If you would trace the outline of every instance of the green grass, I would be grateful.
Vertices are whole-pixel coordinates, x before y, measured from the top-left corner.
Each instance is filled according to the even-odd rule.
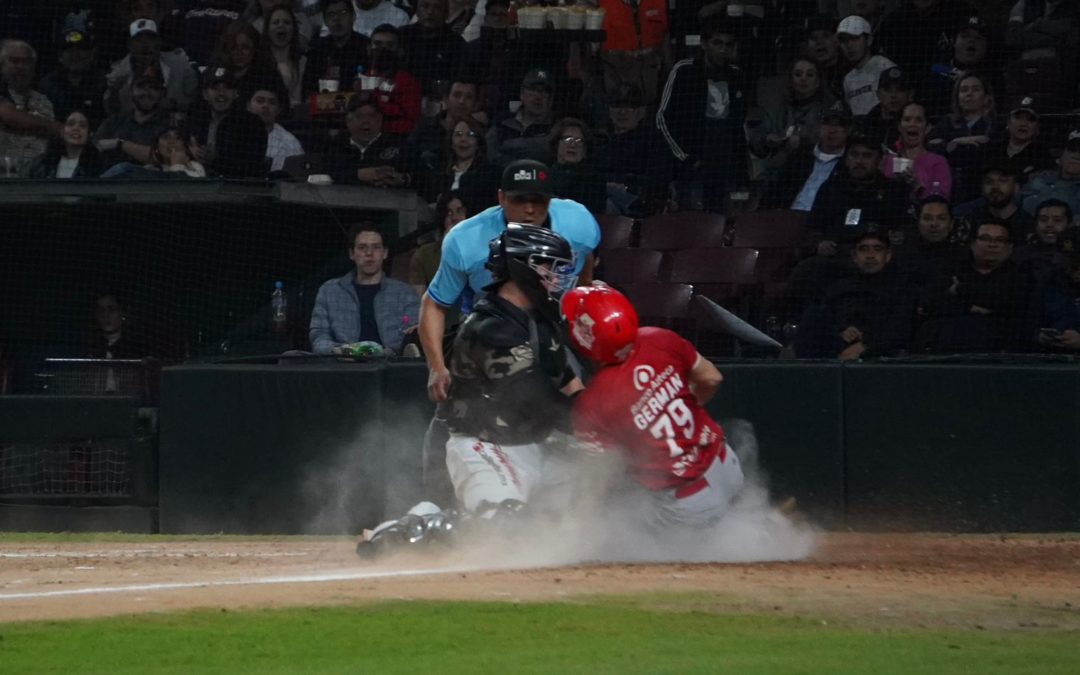
[[[743,615],[736,616],[686,609],[686,598],[672,595],[666,610],[626,604],[392,602],[342,607],[233,612],[205,611],[82,621],[0,624],[0,672],[9,675],[20,673],[439,673],[737,673],[741,675],[803,673],[858,674],[978,673],[1076,674],[1080,656],[1080,635],[1066,632],[876,631],[832,625],[816,620]],[[664,600],[651,594],[649,604]]]

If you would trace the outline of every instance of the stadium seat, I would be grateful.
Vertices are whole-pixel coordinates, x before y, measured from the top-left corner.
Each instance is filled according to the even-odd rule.
[[[639,245],[643,248],[662,250],[671,250],[697,248],[712,248],[724,246],[725,220],[723,215],[704,212],[679,212],[648,217],[642,221]]]
[[[603,274],[601,278],[611,284],[622,284],[642,282],[655,282],[659,280],[661,263],[663,259],[663,252],[654,250],[629,248],[604,251],[600,252],[599,259]]]
[[[805,231],[805,212],[778,209],[746,213],[739,216],[734,225],[733,246],[759,249],[760,254],[757,263],[756,274],[761,280],[778,281],[785,280],[790,269],[800,257],[800,247],[804,241]]]
[[[630,217],[619,215],[601,214],[596,217],[601,233],[601,238],[599,246],[600,250],[624,249],[635,245],[636,234],[636,221]]]
[[[806,216],[805,212],[780,209],[751,212],[740,215],[733,225],[734,233],[732,244],[737,247],[762,248],[791,248],[799,246],[803,239]]]
[[[726,248],[701,248],[682,250],[671,253],[671,268],[666,280],[677,283],[694,283],[748,285],[757,283],[756,268],[759,250],[751,248],[728,247]]]
[[[644,322],[645,318],[659,319],[669,319],[686,318],[689,314],[690,303],[694,292],[693,286],[686,284],[655,282],[653,283],[638,283],[621,285],[620,289],[634,305]]]

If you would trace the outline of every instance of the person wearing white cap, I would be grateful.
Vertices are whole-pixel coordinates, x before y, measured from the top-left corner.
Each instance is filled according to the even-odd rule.
[[[150,19],[137,19],[129,25],[129,55],[114,63],[107,77],[109,89],[105,103],[111,112],[126,112],[132,110],[131,89],[133,74],[156,68],[161,72],[165,81],[165,106],[170,109],[186,111],[198,92],[198,79],[182,49],[163,53],[161,36],[156,22]]]
[[[860,16],[851,15],[841,21],[836,31],[842,56],[851,65],[851,69],[843,78],[844,99],[854,116],[867,115],[878,104],[877,89],[881,73],[897,65],[883,55],[874,55],[871,48],[873,41],[871,24]]]

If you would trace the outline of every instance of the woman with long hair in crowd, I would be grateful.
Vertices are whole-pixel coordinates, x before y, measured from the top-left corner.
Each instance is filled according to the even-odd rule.
[[[265,25],[266,18],[274,7],[280,4],[288,5],[293,10],[301,51],[306,52],[314,38],[318,36],[320,27],[314,24],[304,12],[299,2],[291,2],[287,0],[250,0],[250,4],[241,17],[247,20],[260,34],[265,35]]]
[[[882,173],[888,178],[902,179],[909,185],[912,202],[918,204],[931,195],[938,195],[950,200],[952,189],[952,174],[947,158],[926,149],[926,144],[929,128],[925,107],[918,103],[909,103],[902,108],[898,125],[899,139],[882,160]]]
[[[499,170],[486,161],[485,137],[482,128],[474,120],[460,120],[454,126],[447,138],[445,152],[447,163],[442,171],[430,174],[425,193],[429,199],[455,191],[472,214],[496,204]]]
[[[581,119],[566,117],[554,124],[548,136],[549,147],[554,159],[552,167],[552,191],[556,197],[574,200],[582,204],[592,213],[603,213],[606,207],[607,189],[605,177],[593,166],[589,152],[593,142],[593,136],[588,126]]]
[[[224,67],[228,70],[242,98],[250,94],[253,83],[266,80],[274,71],[272,64],[264,59],[260,59],[260,51],[261,35],[246,21],[237,21],[230,24],[223,32],[218,41],[213,61],[208,68]]]
[[[90,123],[87,116],[81,111],[75,110],[68,114],[64,121],[60,136],[50,139],[43,153],[30,160],[26,172],[27,177],[39,179],[44,178],[89,178],[98,177],[104,169],[98,149],[90,140],[91,134]]]
[[[806,58],[797,58],[788,69],[785,96],[774,105],[763,109],[760,124],[751,124],[748,133],[749,146],[753,155],[763,160],[763,167],[767,179],[775,178],[790,154],[801,152],[811,153],[817,141],[817,132],[824,114],[830,110],[840,109],[841,105],[837,98],[825,88],[819,65]]]
[[[409,283],[413,285],[419,295],[423,294],[434,277],[441,261],[441,251],[442,239],[450,229],[467,218],[470,214],[462,194],[458,191],[450,191],[440,195],[436,203],[435,212],[435,240],[419,247],[410,260],[409,275]]]
[[[939,120],[935,125],[927,143],[927,148],[946,157],[952,169],[955,203],[963,202],[978,197],[981,168],[989,156],[991,137],[997,133],[1000,125],[995,116],[995,99],[989,78],[979,73],[969,73],[956,80],[952,96],[952,112]]]
[[[289,5],[278,2],[265,14],[262,32],[263,38],[260,44],[261,59],[271,65],[279,75],[286,91],[289,93],[289,109],[300,104],[303,78],[307,59],[302,52],[295,13]]]

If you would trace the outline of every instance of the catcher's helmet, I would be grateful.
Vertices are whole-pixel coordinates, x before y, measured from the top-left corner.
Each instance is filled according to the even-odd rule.
[[[607,286],[577,287],[564,295],[562,301],[562,311],[568,322],[571,343],[586,357],[601,364],[612,364],[624,361],[630,354],[638,334],[639,320],[635,308],[623,294]]]
[[[558,299],[576,283],[576,278],[573,252],[568,242],[561,236],[548,228],[539,226],[510,223],[500,236],[491,240],[486,268],[492,273],[492,282],[484,290],[491,290],[511,279],[516,282],[538,310],[554,318],[558,317]]]

